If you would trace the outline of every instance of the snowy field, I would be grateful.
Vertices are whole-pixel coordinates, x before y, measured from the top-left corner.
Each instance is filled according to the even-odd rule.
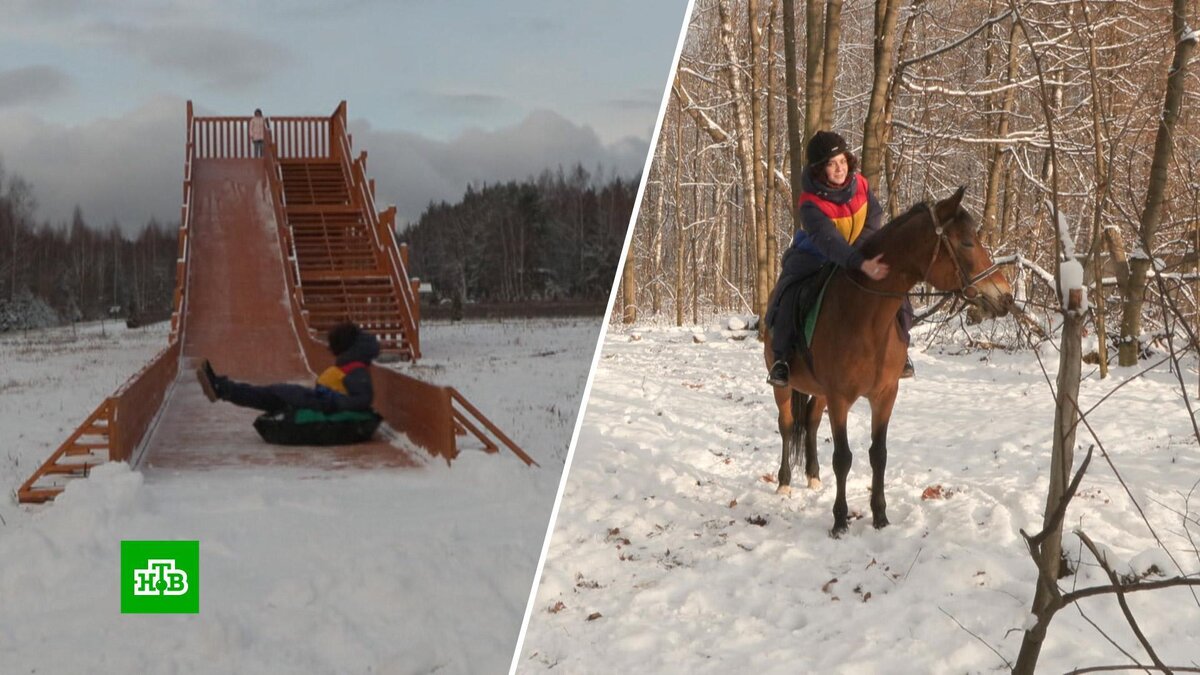
[[[422,325],[423,358],[418,366],[396,366],[421,378],[456,386],[542,465],[531,470],[513,456],[466,452],[449,468],[431,458],[421,470],[342,471],[315,476],[296,467],[140,474],[119,463],[98,468],[88,480],[75,482],[52,506],[17,506],[12,492],[98,403],[166,344],[165,324],[145,330],[91,327],[0,336],[0,479],[6,494],[0,505],[0,673],[499,673],[508,669],[601,323],[596,318]],[[199,615],[122,615],[119,610],[119,542],[123,539],[199,539],[201,550],[201,610]]]
[[[988,673],[1008,670],[1000,656],[1015,662],[1037,575],[1018,530],[1040,530],[1051,444],[1053,399],[1034,354],[937,349],[912,351],[918,378],[903,382],[890,427],[886,484],[891,526],[879,532],[870,525],[869,408],[863,400],[850,413],[849,440],[855,456],[847,491],[851,513],[863,515],[840,541],[829,538],[834,491],[828,423],[820,431],[823,490],[798,489],[790,499],[774,494],[780,445],[759,341],[735,341],[711,327],[700,344],[689,329],[644,328],[630,332],[613,329],[606,338],[517,672],[616,673]],[[1186,495],[1200,479],[1200,453],[1174,376],[1163,366],[1121,388],[1091,415],[1091,422],[1163,540],[1187,573],[1200,571],[1200,558],[1181,525]],[[1109,549],[1117,569],[1144,575],[1153,562],[1175,573],[1098,452],[1066,521]],[[1111,596],[1089,599],[1059,613],[1051,625],[1038,672],[1061,673],[1080,666],[1130,663],[1086,621],[1093,620],[1123,648],[1149,664]],[[1186,589],[1135,594],[1129,603],[1166,664],[1200,667],[1200,603]],[[1105,382],[1086,364],[1080,397],[1085,410],[1134,372],[1117,368]],[[1086,551],[1079,574],[1061,581],[1067,589],[1108,583]],[[1040,350],[1052,379],[1058,367],[1054,344]],[[1081,559],[1079,539],[1069,534],[1064,543],[1072,559]],[[1189,504],[1193,521],[1200,513],[1199,488]],[[1186,377],[1195,401],[1195,361]],[[1092,439],[1082,429],[1079,439],[1084,451]],[[1200,523],[1190,533],[1200,542]]]

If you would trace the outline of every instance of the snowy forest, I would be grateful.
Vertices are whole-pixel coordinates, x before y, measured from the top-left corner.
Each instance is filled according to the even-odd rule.
[[[468,188],[461,202],[430,204],[417,223],[401,231],[398,238],[411,246],[412,274],[430,283],[437,298],[476,302],[607,301],[612,286],[640,179],[608,175],[602,167],[590,172],[579,164],[569,170],[545,171],[536,178]]]
[[[890,218],[923,201],[946,198],[962,185],[981,240],[1012,283],[1017,302],[1013,317],[983,322],[952,301],[942,311],[917,288],[919,331],[911,351],[927,348],[939,367],[946,354],[978,353],[982,364],[998,351],[1036,362],[1033,379],[1050,392],[1036,412],[996,432],[1035,428],[1044,408],[1047,443],[1029,446],[1035,456],[1023,464],[1045,487],[1045,506],[1038,520],[995,529],[994,538],[1019,536],[1025,564],[1009,568],[1028,577],[1028,590],[1012,597],[1027,608],[1023,625],[981,641],[1014,673],[1034,673],[1044,644],[1055,644],[1052,620],[1061,609],[1078,610],[1099,635],[1090,638],[1146,672],[1198,671],[1195,650],[1176,649],[1175,664],[1159,655],[1179,643],[1143,633],[1140,625],[1157,612],[1125,605],[1126,593],[1158,590],[1157,607],[1200,608],[1195,571],[1198,520],[1191,497],[1200,490],[1194,475],[1180,476],[1172,489],[1182,503],[1149,520],[1145,491],[1170,483],[1164,476],[1131,490],[1124,478],[1164,460],[1161,445],[1128,442],[1089,413],[1127,384],[1162,376],[1175,386],[1172,403],[1159,405],[1152,418],[1187,417],[1186,461],[1193,462],[1200,435],[1195,408],[1200,282],[1200,119],[1193,113],[1200,93],[1193,58],[1198,38],[1194,3],[1172,1],[1020,0],[935,3],[918,0],[740,0],[697,0],[670,94],[612,321],[632,325],[629,340],[642,341],[640,328],[691,325],[694,332],[729,314],[764,316],[783,252],[793,236],[805,141],[824,128],[841,132],[859,158],[859,167]],[[1081,486],[1114,485],[1141,518],[1094,541],[1087,534],[1109,525],[1101,510],[1072,502]],[[1107,548],[1149,533],[1164,563],[1154,573],[1119,571],[1121,556]],[[1077,600],[1115,595],[1120,625],[1092,623]],[[1123,670],[1126,666],[1088,666],[1071,659],[1072,672]],[[1102,585],[1072,593],[1093,571]],[[730,374],[761,379],[766,369]],[[981,364],[970,379],[994,376]],[[1021,645],[995,645],[1018,634]],[[1030,385],[1023,375],[1008,390]],[[938,422],[924,410],[923,426]]]
[[[733,3],[698,1],[674,81],[622,287],[622,318],[683,322],[722,312],[762,313],[793,229],[792,209],[801,157],[790,151],[788,125],[803,139],[819,129],[837,129],[859,154],[862,172],[892,218],[925,198],[944,198],[961,185],[968,187],[964,204],[977,218],[982,239],[1006,268],[1021,298],[1044,304],[1052,293],[1058,249],[1054,208],[1066,218],[1072,246],[1087,268],[1095,308],[1095,327],[1121,348],[1121,364],[1133,365],[1143,343],[1162,342],[1168,320],[1156,299],[1165,288],[1196,321],[1196,252],[1200,234],[1200,120],[1193,112],[1200,88],[1186,62],[1196,42],[1184,23],[1182,2],[1143,3],[1079,0],[1023,3],[878,0],[871,3],[750,1]]]
[[[53,326],[76,321],[114,317],[159,320],[169,316],[175,282],[176,252],[178,241],[177,225],[149,221],[132,241],[115,222],[102,229],[87,221],[78,206],[70,223],[39,222],[32,185],[16,172],[6,173],[0,165],[0,332]]]

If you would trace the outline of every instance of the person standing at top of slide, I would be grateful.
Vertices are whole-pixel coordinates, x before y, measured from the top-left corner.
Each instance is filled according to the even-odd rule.
[[[253,150],[253,156],[259,158],[263,156],[262,150],[264,141],[266,124],[261,109],[256,109],[249,123],[249,135],[252,142]]]

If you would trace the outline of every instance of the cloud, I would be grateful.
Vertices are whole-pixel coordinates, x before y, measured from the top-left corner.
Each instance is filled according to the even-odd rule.
[[[67,92],[72,84],[70,77],[60,69],[47,65],[32,65],[4,71],[0,71],[0,108],[30,103],[39,103],[49,101]]]
[[[68,222],[77,203],[89,225],[103,227],[116,220],[126,232],[135,233],[153,216],[161,222],[178,222],[183,169],[185,100],[160,96],[120,118],[103,119],[75,127],[50,124],[28,114],[0,112],[0,152],[6,172],[20,174],[32,183],[37,204],[37,221]],[[643,169],[649,139],[631,137],[606,145],[589,126],[575,124],[554,112],[536,111],[514,126],[489,131],[474,129],[446,142],[407,132],[375,130],[362,119],[350,123],[356,149],[369,151],[368,175],[376,179],[378,206],[396,203],[400,221],[415,221],[431,201],[458,201],[468,185],[516,180],[580,163],[591,172],[597,165],[631,178]],[[196,115],[211,114],[197,109]]]
[[[645,111],[652,110],[657,111],[660,105],[660,101],[654,100],[635,98],[616,98],[605,102],[609,107],[625,111]]]
[[[499,108],[509,105],[509,99],[503,96],[479,92],[448,93],[444,92],[413,92],[413,98],[423,100],[422,111],[426,113],[461,118],[487,118]]]
[[[161,24],[149,29],[131,24],[97,23],[91,27],[92,35],[111,48],[139,59],[152,66],[198,78],[204,85],[222,89],[246,89],[263,82],[294,60],[288,50],[270,41],[235,30],[210,26],[183,24]]]
[[[28,114],[0,113],[0,156],[7,174],[20,174],[32,184],[38,207],[35,215],[38,221],[69,222],[74,205],[80,205],[87,223],[103,228],[116,219],[126,232],[136,232],[153,216],[162,221],[177,221],[180,210],[185,129],[185,101],[166,97],[153,100],[121,118],[101,119],[75,128],[47,123]]]
[[[597,164],[625,176],[634,176],[642,170],[648,147],[648,139],[626,138],[611,144],[604,144],[590,127],[575,124],[551,111],[540,110],[532,113],[516,125],[491,131],[471,130],[450,141],[432,140],[413,133],[374,130],[363,120],[352,121],[351,128],[357,149],[365,149],[369,152],[368,173],[376,179],[378,207],[395,203],[400,221],[415,221],[431,201],[458,201],[468,185],[525,179],[546,169],[567,168],[581,162],[590,172]]]

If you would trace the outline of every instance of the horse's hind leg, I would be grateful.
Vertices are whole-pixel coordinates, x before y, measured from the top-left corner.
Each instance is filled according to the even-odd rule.
[[[884,489],[884,476],[887,460],[886,438],[889,421],[898,389],[893,386],[872,400],[872,442],[869,453],[872,470],[872,484],[871,505],[874,527],[880,529],[890,524],[886,515],[886,501]]]
[[[817,490],[822,487],[817,450],[817,443],[818,433],[821,417],[824,412],[826,405],[824,398],[814,396],[809,399],[802,413],[804,421],[803,427],[805,431],[803,438],[805,457],[805,470],[809,489]]]
[[[828,399],[829,419],[834,442],[833,465],[836,481],[836,494],[833,508],[834,524],[830,534],[836,538],[848,531],[848,508],[846,500],[846,482],[851,465],[853,456],[849,446],[846,427],[849,407],[849,403],[835,398]]]
[[[782,449],[781,462],[778,472],[778,481],[777,494],[786,495],[791,495],[791,472],[794,461],[794,454],[798,448],[794,436],[794,427],[802,421],[794,413],[794,397],[790,388],[776,387],[774,392],[775,400],[778,411],[778,428],[780,433]]]

